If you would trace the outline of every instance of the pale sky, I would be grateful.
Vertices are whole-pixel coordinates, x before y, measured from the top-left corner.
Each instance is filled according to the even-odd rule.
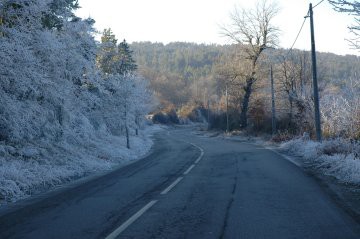
[[[85,18],[90,16],[96,20],[95,27],[101,31],[105,28],[111,28],[119,40],[125,39],[129,42],[140,41],[162,42],[166,44],[175,41],[181,41],[185,42],[227,44],[231,42],[220,34],[220,26],[229,22],[229,15],[236,6],[249,7],[254,6],[256,1],[248,0],[100,0],[79,0],[81,9],[76,12],[78,16]],[[353,21],[353,17],[342,13],[335,12],[326,0],[314,9],[314,21],[315,29],[316,51],[331,52],[338,54],[351,54],[360,55],[359,51],[351,50],[345,39],[352,37],[347,28]],[[278,0],[277,2],[281,10],[279,14],[274,20],[275,25],[281,28],[280,47],[290,48],[298,32],[308,10],[310,1],[315,5],[321,0]],[[294,48],[310,50],[310,24],[308,19],[300,36]]]

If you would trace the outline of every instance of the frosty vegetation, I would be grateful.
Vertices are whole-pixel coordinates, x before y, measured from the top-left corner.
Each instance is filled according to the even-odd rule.
[[[325,140],[321,143],[312,141],[305,137],[300,138],[294,139],[284,143],[281,146],[281,150],[296,156],[300,156],[306,167],[310,167],[320,173],[326,175],[331,176],[337,179],[341,182],[355,184],[360,184],[360,146],[358,143],[349,141],[341,138]]]
[[[131,52],[125,41],[118,45],[114,35],[111,44],[105,38],[98,44],[93,37],[93,19],[80,19],[73,14],[73,10],[78,8],[77,1],[71,0],[1,0],[0,5],[0,185],[0,201],[11,201],[21,198],[34,192],[95,171],[108,169],[121,162],[138,157],[146,152],[151,145],[151,141],[137,132],[144,123],[144,115],[148,112],[152,99],[146,80],[134,74],[136,66],[131,57]],[[107,30],[106,32],[111,35],[111,30]]]

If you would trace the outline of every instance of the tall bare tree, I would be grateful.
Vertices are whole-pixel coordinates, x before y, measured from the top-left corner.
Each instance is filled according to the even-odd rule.
[[[260,57],[267,48],[276,47],[278,40],[279,29],[272,24],[274,17],[278,14],[278,9],[277,5],[266,0],[260,0],[256,5],[254,9],[235,8],[234,12],[230,15],[231,25],[222,27],[222,31],[224,35],[242,46],[241,48],[244,53],[242,60],[245,66],[238,75],[239,80],[243,81],[243,89],[244,93],[241,108],[240,123],[242,128],[246,128],[248,124],[247,117],[251,95],[253,91],[253,84],[257,81],[258,63]]]

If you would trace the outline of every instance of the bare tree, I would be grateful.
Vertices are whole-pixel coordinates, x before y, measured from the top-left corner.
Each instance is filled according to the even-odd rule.
[[[301,125],[302,120],[305,120],[304,115],[298,115],[300,111],[305,112],[304,105],[305,107],[304,101],[308,101],[310,100],[305,92],[309,92],[310,67],[306,52],[294,51],[290,54],[282,55],[284,54],[278,55],[278,64],[276,69],[277,74],[277,78],[280,84],[280,92],[284,94],[285,98],[286,98],[288,111],[287,115],[288,119],[288,125],[289,129],[293,131],[297,130],[297,126]]]
[[[297,69],[299,65],[294,62],[294,59],[288,59],[287,60],[285,56],[281,56],[280,65],[280,71],[281,77],[279,78],[282,85],[282,89],[287,95],[289,106],[289,110],[288,114],[289,120],[289,127],[292,128],[293,115],[294,107],[294,98],[297,98],[297,83],[298,79],[302,79],[300,78],[302,77],[297,74],[301,72]]]
[[[352,39],[348,39],[352,47],[356,49],[360,49],[360,1],[356,0],[329,0],[330,3],[334,6],[336,11],[348,13],[355,16],[355,22],[353,25],[349,26],[350,31],[354,34],[354,38]]]
[[[241,107],[240,123],[242,128],[247,128],[247,115],[249,107],[250,98],[253,91],[253,86],[257,79],[258,65],[258,61],[264,50],[271,47],[276,47],[278,40],[278,29],[272,25],[273,18],[277,15],[278,9],[276,5],[265,0],[260,0],[254,9],[250,9],[235,8],[234,12],[230,15],[231,25],[223,27],[222,30],[224,35],[242,46],[241,48],[244,52],[243,63],[247,67],[244,67],[245,72],[239,73],[239,79],[244,82],[243,87],[244,94]]]

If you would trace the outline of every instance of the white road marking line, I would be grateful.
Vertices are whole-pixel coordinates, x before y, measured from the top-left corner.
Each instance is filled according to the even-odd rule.
[[[187,175],[195,166],[195,164],[193,164],[182,174]]]
[[[119,227],[105,238],[106,239],[114,239],[118,236],[129,226],[134,222],[140,217],[158,201],[156,200],[152,200],[154,201],[151,201],[136,213],[125,222]]]
[[[201,154],[200,155],[195,162],[195,164],[199,163],[199,162],[202,158],[204,154],[204,150],[200,147],[192,143],[189,143],[200,150]]]
[[[199,162],[202,158],[204,154],[204,153],[202,150],[200,155],[195,162],[195,164],[199,163]]]
[[[174,187],[184,178],[182,177],[180,177],[176,179],[173,183],[160,193],[161,195],[165,195],[166,194]]]
[[[295,165],[299,167],[303,167],[302,166],[300,163],[288,156],[280,153],[273,149],[269,147],[264,147],[267,149],[286,159]]]
[[[117,237],[133,223],[155,204],[159,201],[157,200],[152,200],[136,213],[132,216],[114,231],[105,238],[106,239],[114,239]],[[204,154],[204,150],[200,147],[192,143],[190,144],[192,145],[200,150],[201,154],[200,155],[197,159],[194,164],[191,165],[184,173],[184,175],[187,175],[195,166],[202,158]],[[166,194],[180,182],[183,178],[184,177],[178,177],[175,181],[164,190],[161,192],[161,196]],[[170,133],[168,130],[167,134],[170,135]]]

